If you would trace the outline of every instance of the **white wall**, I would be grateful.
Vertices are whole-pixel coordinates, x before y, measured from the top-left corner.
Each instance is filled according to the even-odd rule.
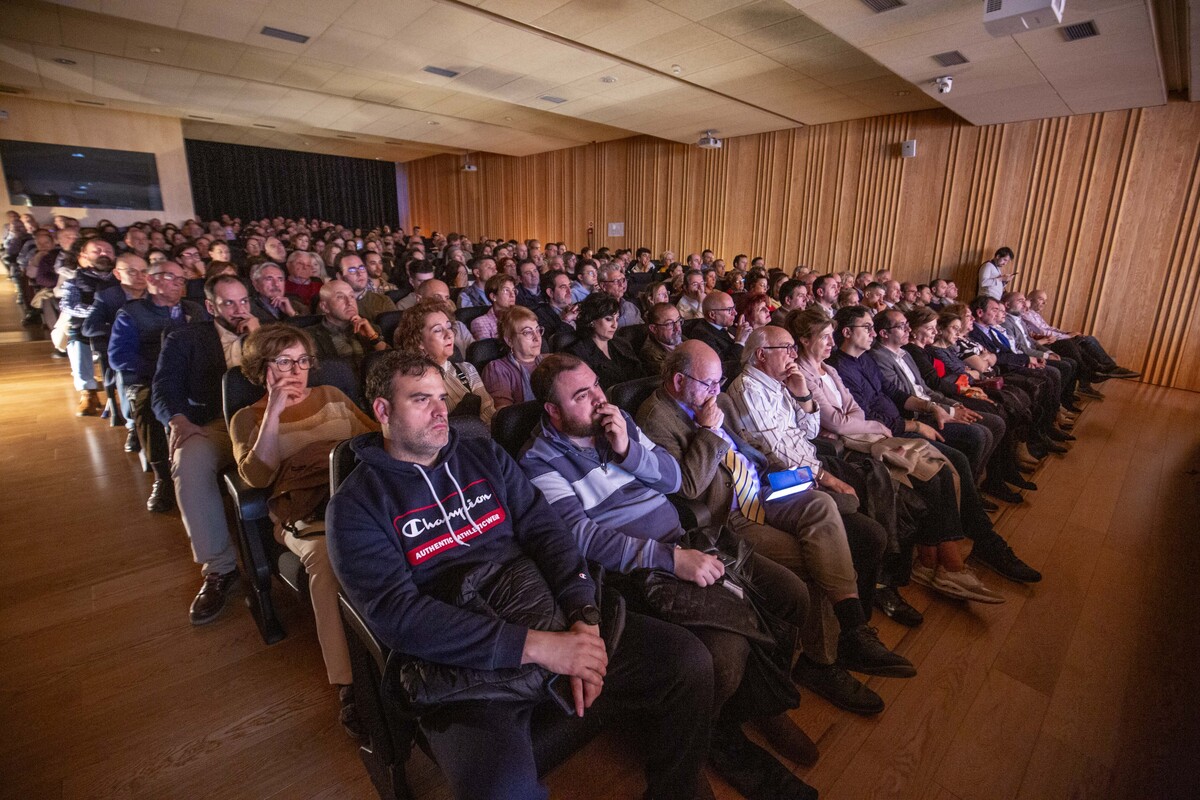
[[[0,209],[33,213],[38,220],[44,222],[59,213],[78,219],[86,227],[106,218],[119,226],[154,217],[177,223],[194,216],[190,183],[180,120],[175,118],[0,95],[0,109],[8,112],[8,118],[0,121],[0,139],[155,153],[164,209],[160,211],[92,208],[23,207],[11,205],[2,165],[0,165]]]

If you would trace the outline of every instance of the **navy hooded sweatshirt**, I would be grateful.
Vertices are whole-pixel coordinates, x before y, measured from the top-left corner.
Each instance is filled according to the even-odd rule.
[[[572,534],[506,452],[492,441],[478,438],[459,439],[454,430],[432,468],[396,460],[387,454],[381,433],[370,433],[354,438],[351,445],[360,462],[344,481],[327,506],[327,544],[330,561],[344,591],[382,642],[391,649],[435,663],[480,669],[519,667],[527,632],[525,627],[458,608],[454,603],[463,577],[472,567],[489,562],[504,564],[523,554],[533,558],[566,614],[595,601],[595,588]]]

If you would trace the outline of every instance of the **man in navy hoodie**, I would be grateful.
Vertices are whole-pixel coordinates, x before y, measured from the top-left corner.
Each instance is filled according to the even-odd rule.
[[[389,351],[371,366],[365,390],[383,432],[356,438],[351,446],[361,462],[337,490],[327,509],[329,557],[344,591],[384,645],[413,657],[448,666],[492,670],[535,663],[570,680],[576,714],[636,709],[647,756],[647,798],[682,798],[708,795],[701,771],[707,750],[713,686],[711,657],[697,639],[682,628],[629,612],[619,644],[609,660],[599,632],[595,588],[573,536],[509,456],[489,439],[459,439],[448,427],[446,397],[440,369],[425,357]],[[422,729],[457,798],[546,798],[547,790],[538,783],[529,730],[532,703],[466,701],[447,704],[421,716]],[[454,603],[465,573],[486,563],[506,564],[522,555],[533,559],[571,625],[566,632],[541,631],[463,609]]]

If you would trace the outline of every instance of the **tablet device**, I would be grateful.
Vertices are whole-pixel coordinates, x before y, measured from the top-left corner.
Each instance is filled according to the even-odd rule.
[[[773,472],[767,475],[768,484],[765,499],[769,501],[781,499],[809,490],[815,486],[815,480],[810,467],[801,467],[788,470]]]

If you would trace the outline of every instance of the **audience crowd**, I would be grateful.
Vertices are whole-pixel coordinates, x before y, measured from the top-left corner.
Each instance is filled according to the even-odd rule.
[[[127,426],[124,447],[153,473],[148,512],[179,512],[203,580],[188,613],[194,626],[217,621],[241,577],[222,495],[223,472],[266,491],[275,538],[303,563],[328,681],[337,689],[341,723],[352,737],[363,736],[337,594],[343,592],[381,642],[406,660],[397,671],[431,750],[457,797],[542,797],[530,740],[532,709],[552,693],[571,714],[633,717],[645,762],[648,798],[709,798],[705,764],[749,798],[815,798],[788,765],[744,735],[751,724],[784,760],[811,766],[819,749],[788,715],[804,687],[853,714],[878,714],[885,702],[856,675],[909,678],[917,669],[882,643],[870,621],[876,611],[910,627],[924,620],[900,592],[912,580],[955,602],[1004,603],[993,576],[1028,585],[1042,580],[994,529],[989,513],[1028,500],[1040,461],[1069,455],[1076,418],[1104,380],[1139,377],[1118,364],[1093,335],[1054,326],[1045,289],[1010,289],[1015,254],[1004,246],[979,270],[978,294],[964,303],[953,280],[918,284],[878,272],[784,271],[738,253],[727,263],[707,248],[677,261],[674,252],[582,247],[382,227],[366,230],[305,218],[135,223],[127,228],[8,212],[1,253],[29,327],[48,330],[54,357],[68,359],[79,414]],[[236,378],[258,388],[262,398],[225,418],[221,383]],[[331,495],[328,455],[348,438],[359,465]],[[524,447],[507,452],[488,431],[528,418]],[[614,619],[613,592],[626,600]]]

